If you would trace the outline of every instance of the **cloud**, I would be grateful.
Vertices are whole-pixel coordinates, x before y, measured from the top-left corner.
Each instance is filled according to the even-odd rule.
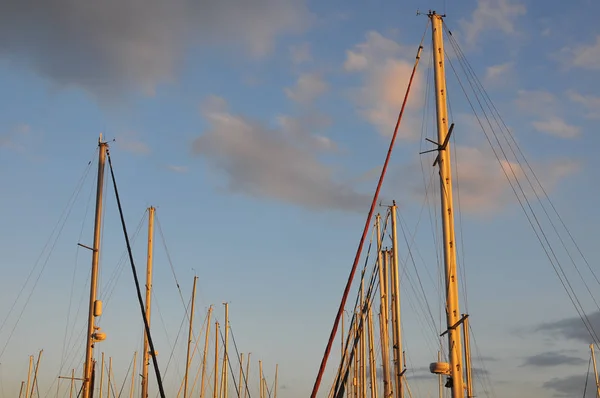
[[[564,354],[560,352],[547,352],[527,357],[524,362],[521,366],[548,367],[564,365],[577,365],[584,364],[586,361],[578,357]]]
[[[508,35],[513,35],[517,34],[515,23],[518,17],[525,15],[527,11],[525,5],[508,0],[478,0],[476,9],[472,13],[470,20],[461,20],[460,24],[467,45],[472,46],[476,44],[484,32],[489,31],[496,30]]]
[[[568,139],[577,137],[580,135],[580,131],[579,127],[567,124],[562,118],[556,117],[551,117],[547,120],[543,121],[538,121],[532,122],[532,125],[537,131],[555,136],[556,137]]]
[[[511,80],[514,66],[514,62],[509,62],[490,66],[486,70],[485,80],[488,85],[502,85],[506,84],[507,80]]]
[[[525,181],[525,172],[517,162],[503,160],[500,166],[490,149],[481,149],[474,147],[462,145],[458,145],[454,147],[456,155],[453,160],[458,171],[454,189],[460,194],[460,205],[462,213],[480,216],[486,216],[498,213],[508,206],[518,202],[503,170],[504,169],[514,183],[513,171],[520,181]],[[579,170],[579,164],[573,160],[565,159],[554,159],[543,162],[530,162],[546,192],[552,191],[563,179]],[[421,174],[420,161],[426,161],[425,166],[432,166],[428,158],[423,159],[416,159],[412,163],[401,168],[392,178],[401,180],[408,190],[409,199],[422,203],[427,195],[421,177],[415,178]],[[526,184],[522,184],[527,196],[535,193]],[[438,178],[436,173],[433,178]]]
[[[581,319],[578,317],[573,317],[560,320],[541,324],[534,329],[535,332],[542,332],[550,334],[556,337],[580,341],[588,344],[592,339],[588,330]],[[600,312],[595,312],[587,316],[594,332],[600,331]]]
[[[515,103],[518,109],[522,112],[532,115],[538,119],[532,122],[531,124],[535,130],[560,138],[567,139],[575,138],[580,136],[580,128],[576,126],[568,124],[562,115],[561,107],[557,98],[554,94],[546,91],[535,91],[519,90]]]
[[[305,73],[300,75],[295,86],[291,88],[285,88],[284,91],[288,97],[294,101],[304,104],[308,104],[312,102],[327,91],[328,86],[319,75]]]
[[[556,57],[560,62],[569,67],[579,68],[594,71],[600,70],[600,34],[595,39],[595,43],[579,45],[574,47],[563,47]]]
[[[260,56],[269,52],[280,34],[301,32],[310,23],[311,17],[303,0],[174,0],[166,2],[161,0],[117,0],[93,1],[49,0],[43,1],[23,0],[4,2],[0,20],[0,56],[26,65],[59,86],[64,87],[74,86],[90,92],[99,97],[112,99],[121,96],[126,90],[133,89],[152,95],[157,85],[174,78],[186,47],[205,44],[236,45],[248,50],[252,56]]]
[[[587,375],[573,375],[560,378],[554,378],[542,384],[544,388],[554,391],[554,396],[561,397],[566,397],[581,396],[585,388]],[[591,374],[588,383],[588,387],[584,398],[596,397],[596,389],[592,387],[594,383]]]
[[[306,63],[312,61],[312,57],[310,45],[308,42],[305,42],[300,44],[291,46],[290,49],[290,57],[293,64],[298,65]]]
[[[282,128],[270,128],[259,122],[230,112],[226,100],[213,96],[203,106],[202,113],[211,127],[193,142],[193,152],[204,159],[210,167],[226,177],[228,191],[260,198],[269,198],[316,210],[323,209],[334,209],[350,211],[363,210],[368,202],[369,196],[356,192],[352,186],[337,180],[332,167],[320,161],[315,152],[297,137],[298,131],[293,134]],[[304,135],[310,133],[305,130]]]
[[[146,155],[151,153],[151,148],[144,142],[139,138],[139,134],[136,132],[127,131],[122,133],[115,138],[116,145],[121,149],[125,151],[140,155]]]
[[[588,113],[584,116],[589,119],[600,119],[600,97],[595,96],[591,95],[584,95],[576,92],[572,90],[566,92],[569,100],[576,103],[583,107]]]
[[[413,68],[417,47],[405,47],[375,31],[369,31],[364,42],[355,45],[353,49],[346,52],[346,59],[344,63],[344,69],[348,72],[361,74],[362,80],[362,85],[352,91],[351,96],[363,118],[375,126],[381,135],[390,136],[393,132],[405,94],[411,72]],[[417,71],[413,84],[400,130],[399,138],[410,139],[419,138],[421,118],[417,114],[418,109],[422,106],[422,75]]]
[[[168,170],[178,173],[185,173],[188,171],[188,167],[186,166],[168,165],[166,166]]]

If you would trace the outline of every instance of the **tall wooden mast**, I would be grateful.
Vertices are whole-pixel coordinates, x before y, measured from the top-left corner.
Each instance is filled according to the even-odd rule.
[[[450,133],[448,122],[443,34],[443,16],[431,11],[428,15],[432,23],[432,31],[436,105],[438,144],[438,157],[435,162],[439,167],[441,202],[441,212],[443,223],[443,232],[446,296],[447,329],[449,356],[449,366],[450,384],[452,391],[452,398],[464,398],[465,394],[463,375],[463,365],[461,336],[459,327],[460,321],[458,278],[456,258],[453,197],[450,149],[448,137]]]
[[[146,285],[145,310],[148,326],[150,326],[151,312],[152,275],[153,259],[154,218],[155,212],[155,207],[148,207],[148,236],[147,259]],[[148,338],[145,327],[144,330],[144,340],[142,365],[141,398],[148,398],[148,375],[149,355],[150,357]]]
[[[82,398],[91,398],[92,394],[90,386],[93,362],[93,353],[94,343],[104,338],[103,334],[96,333],[95,318],[101,315],[102,305],[100,301],[96,299],[97,291],[97,287],[99,256],[101,235],[104,177],[106,155],[108,144],[102,141],[102,135],[99,136],[99,149],[96,202],[94,237],[92,251],[92,263],[90,289],[89,309],[88,316],[88,325],[86,339],[86,350],[83,379]]]

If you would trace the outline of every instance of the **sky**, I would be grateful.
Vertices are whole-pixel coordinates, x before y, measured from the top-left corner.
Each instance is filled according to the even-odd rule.
[[[600,329],[595,258],[600,254],[595,233],[599,222],[596,150],[600,144],[595,128],[600,115],[600,29],[595,20],[600,6],[594,1],[439,0],[425,1],[198,0],[93,2],[4,0],[0,14],[0,176],[2,183],[0,246],[0,395],[14,397],[27,376],[28,358],[43,349],[38,379],[41,396],[56,395],[58,376],[68,376],[73,367],[80,375],[90,264],[89,252],[76,244],[91,245],[98,136],[107,139],[139,277],[145,283],[146,208],[156,206],[153,323],[159,363],[170,396],[176,395],[183,373],[186,346],[185,307],[189,303],[194,275],[199,276],[194,334],[201,337],[208,307],[214,305],[213,320],[224,322],[223,302],[228,302],[232,335],[240,352],[252,353],[251,379],[261,359],[270,384],[278,364],[279,396],[295,398],[310,394],[361,233],[421,38],[425,46],[377,210],[384,215],[394,199],[408,238],[400,244],[403,337],[408,363],[407,379],[415,396],[437,396],[437,379],[423,370],[437,358],[437,334],[442,333],[436,243],[439,233],[432,155],[420,156],[435,137],[428,18],[415,12],[433,9],[446,14],[445,22],[562,218],[533,203],[537,217],[555,217],[541,222],[550,234],[564,222],[578,247],[568,242],[572,262],[559,240],[549,240],[558,257],[593,327]],[[469,314],[478,352],[475,358],[477,396],[570,397],[583,395],[591,340],[502,171],[512,170],[522,183],[529,178],[524,164],[508,159],[500,166],[461,89],[469,82],[459,69],[460,59],[447,41],[450,118],[456,123],[452,139],[461,273],[461,305]],[[142,342],[142,324],[112,184],[107,173],[99,289],[105,308],[99,324],[108,337],[95,348],[111,358],[119,389]],[[339,359],[339,343],[337,339],[319,396],[327,396]],[[422,309],[425,295],[433,311],[434,331]],[[59,397],[68,395],[68,381],[60,381]],[[355,282],[346,310],[351,311],[356,293]],[[525,189],[529,198],[544,192]],[[201,354],[196,354],[192,367],[197,370]],[[150,395],[158,391],[151,377]],[[258,397],[258,382],[250,390]],[[414,286],[418,275],[424,287]]]

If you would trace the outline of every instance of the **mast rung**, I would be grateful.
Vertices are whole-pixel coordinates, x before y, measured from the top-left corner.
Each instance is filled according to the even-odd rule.
[[[463,323],[469,316],[468,314],[464,314],[459,321],[458,321],[441,334],[440,333],[440,337],[444,336],[446,334],[451,330],[453,330],[455,329]]]

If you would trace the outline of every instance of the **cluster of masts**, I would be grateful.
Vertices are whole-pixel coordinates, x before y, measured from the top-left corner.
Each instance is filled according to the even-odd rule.
[[[348,331],[345,331],[344,316],[342,316],[341,359],[336,377],[329,394],[330,398],[352,397],[357,398],[377,398],[381,396],[388,398],[403,398],[406,392],[412,398],[412,394],[405,375],[407,370],[402,340],[400,286],[397,226],[397,207],[395,203],[390,207],[392,248],[383,247],[381,215],[377,214],[375,224],[375,233],[377,237],[377,260],[375,266],[374,279],[369,283],[370,287],[365,288],[365,274],[363,270],[357,306],[354,310]],[[464,344],[465,382],[468,398],[473,397],[470,352],[468,315],[463,315],[456,327],[461,327]],[[446,362],[441,362],[441,352],[438,352],[438,360],[430,365],[431,373],[438,375],[440,397],[444,396],[444,387],[452,387],[450,365]],[[379,283],[379,305],[377,317],[378,329],[374,320],[374,307],[376,301],[372,294],[377,279]],[[375,339],[380,341],[381,350],[380,358],[376,358]],[[383,382],[383,391],[378,390],[380,378]],[[381,375],[376,374],[379,367],[382,371]],[[448,377],[444,383],[444,376]]]
[[[104,352],[102,352],[99,378],[96,369],[97,361],[94,357],[95,343],[103,341],[108,337],[96,324],[97,318],[102,315],[102,301],[97,299],[98,272],[102,218],[103,193],[105,164],[108,159],[122,222],[144,322],[144,335],[140,394],[142,398],[148,398],[149,364],[153,363],[160,396],[164,398],[165,394],[156,356],[157,354],[150,334],[153,260],[153,248],[155,207],[148,207],[148,241],[146,269],[145,300],[143,300],[125,226],[107,145],[100,134],[99,146],[96,205],[93,246],[79,245],[90,250],[92,254],[92,263],[88,320],[85,350],[85,359],[82,377],[76,377],[74,368],[69,376],[59,376],[59,379],[67,379],[71,380],[70,397],[91,398],[95,395],[102,398],[105,390],[107,396],[115,396],[114,379],[112,372],[112,356],[108,360],[107,376]],[[224,303],[225,312],[224,338],[221,334],[221,327],[217,320],[214,324],[214,367],[212,384],[213,398],[228,398],[230,387],[229,369],[239,368],[239,378],[231,375],[238,397],[249,397],[250,354],[248,352],[245,371],[243,354],[232,355],[229,346],[229,335],[230,329],[228,303]],[[187,398],[191,396],[200,374],[200,398],[205,398],[206,387],[211,384],[207,377],[207,367],[209,339],[211,324],[212,304],[208,310],[204,330],[204,353],[201,365],[197,371],[193,382],[190,386],[190,367],[201,337],[196,340],[192,350],[194,338],[193,327],[196,287],[198,276],[194,276],[190,310],[187,316],[189,320],[185,374],[176,397]],[[42,352],[40,352],[35,367],[31,355],[27,381],[22,381],[19,398],[31,398],[36,389],[39,364]],[[262,361],[258,361],[260,398],[277,398],[278,364],[275,368],[275,381],[273,395],[268,385],[264,374]],[[132,362],[130,397],[134,397],[135,385],[137,354],[135,351]],[[224,343],[221,356],[219,339]],[[80,388],[76,389],[76,382],[80,383]]]

